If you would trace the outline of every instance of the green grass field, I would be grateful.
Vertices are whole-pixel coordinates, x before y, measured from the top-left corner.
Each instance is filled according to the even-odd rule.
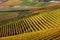
[[[24,6],[30,6],[39,7],[45,3],[43,2],[32,2],[28,1],[24,1],[19,5]]]
[[[0,16],[2,16],[6,15],[16,13],[14,12],[0,12]]]
[[[0,12],[0,16],[7,15],[9,13],[5,12]]]

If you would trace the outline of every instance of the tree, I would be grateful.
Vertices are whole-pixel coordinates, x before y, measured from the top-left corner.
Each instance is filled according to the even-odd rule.
[[[52,1],[50,0],[43,0],[46,2]]]

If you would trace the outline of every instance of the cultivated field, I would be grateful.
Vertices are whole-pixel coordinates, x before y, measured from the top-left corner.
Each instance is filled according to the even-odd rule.
[[[25,12],[26,14],[25,15],[23,13],[21,17],[20,12],[17,12],[15,14],[18,13],[18,16],[13,18],[13,19],[12,18],[8,20],[8,19],[4,21],[2,21],[2,23],[0,22],[0,37],[2,37],[2,38],[0,38],[1,40],[9,40],[12,39],[12,40],[42,40],[42,39],[48,39],[48,40],[51,40],[51,39],[59,39],[60,32],[59,32],[60,30],[59,30],[60,29],[60,8],[59,7],[53,9],[51,8],[51,9],[38,10],[37,12],[36,10],[32,10],[32,11],[31,10],[27,13]],[[6,15],[6,14],[3,14],[3,15]],[[52,30],[55,30],[52,32]],[[27,37],[26,35],[28,35]],[[42,11],[40,12],[40,11]],[[48,32],[46,33],[46,32]],[[27,34],[25,35],[25,34]],[[17,35],[15,36],[15,35]],[[13,14],[14,14],[14,13]],[[1,14],[2,15],[2,14]],[[8,14],[7,14],[8,15]],[[10,14],[9,15],[10,15]],[[30,14],[30,15],[29,15]],[[14,16],[14,15],[13,15]],[[9,18],[9,17],[8,17]],[[41,35],[40,35],[41,34]],[[40,35],[40,36],[39,35]],[[51,36],[50,36],[51,35]],[[9,36],[9,37],[8,37]]]
[[[11,15],[6,17],[6,18],[12,17],[10,19],[6,19],[6,20],[0,21],[0,36],[1,37],[0,40],[58,40],[60,38],[60,6],[59,5],[56,6],[55,4],[54,6],[47,6],[47,7],[43,7],[42,9],[36,9],[34,10],[34,8],[28,11],[25,12],[24,11],[22,13],[21,12],[8,12],[8,13],[3,13],[3,14],[0,14],[1,15],[4,16],[4,15]],[[22,14],[22,13],[24,13]],[[9,14],[8,14],[9,13]],[[12,16],[11,16],[12,15]],[[3,17],[4,18],[4,17]],[[12,18],[13,17],[13,18]]]

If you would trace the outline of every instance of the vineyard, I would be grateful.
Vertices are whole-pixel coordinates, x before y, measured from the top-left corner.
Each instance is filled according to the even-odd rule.
[[[12,11],[0,11],[0,40],[59,40],[60,38],[60,3],[56,3],[50,2],[52,3],[48,2],[49,3],[45,2],[33,2],[29,0],[24,0],[26,1],[20,0],[13,0],[15,1],[11,0],[7,0],[7,1],[1,4],[0,5],[0,10],[5,10],[6,9],[10,10],[10,7]],[[19,8],[23,8],[23,10],[15,10],[17,9],[21,9]],[[26,10],[24,9],[26,6],[27,9]],[[30,10],[29,7],[32,7]]]
[[[60,39],[60,6],[57,7],[56,5],[56,9],[55,6],[49,6],[49,7],[44,8],[40,10],[40,9],[36,9],[34,10],[33,9],[25,12],[23,11],[22,13],[21,12],[6,12],[6,13],[5,12],[4,13],[3,12],[1,13],[0,11],[0,15],[2,15],[2,13],[3,13],[3,16],[5,15],[10,15],[10,16],[5,17],[8,19],[6,19],[3,17],[6,20],[0,21],[0,36],[1,37],[0,40],[57,40]],[[14,14],[12,15],[12,14]],[[24,13],[23,12],[24,12]],[[9,13],[9,14],[8,14]],[[23,14],[22,13],[23,13]],[[12,15],[12,16],[11,15]],[[14,16],[13,16],[14,15]],[[8,17],[8,18],[7,17]],[[2,20],[2,19],[1,20]]]

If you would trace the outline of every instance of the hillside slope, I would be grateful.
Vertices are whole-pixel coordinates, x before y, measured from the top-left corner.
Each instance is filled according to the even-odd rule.
[[[5,7],[6,8],[7,7],[16,5],[22,2],[21,0],[13,0],[15,1],[11,0],[9,0],[6,2],[1,4],[0,7],[0,8]]]

